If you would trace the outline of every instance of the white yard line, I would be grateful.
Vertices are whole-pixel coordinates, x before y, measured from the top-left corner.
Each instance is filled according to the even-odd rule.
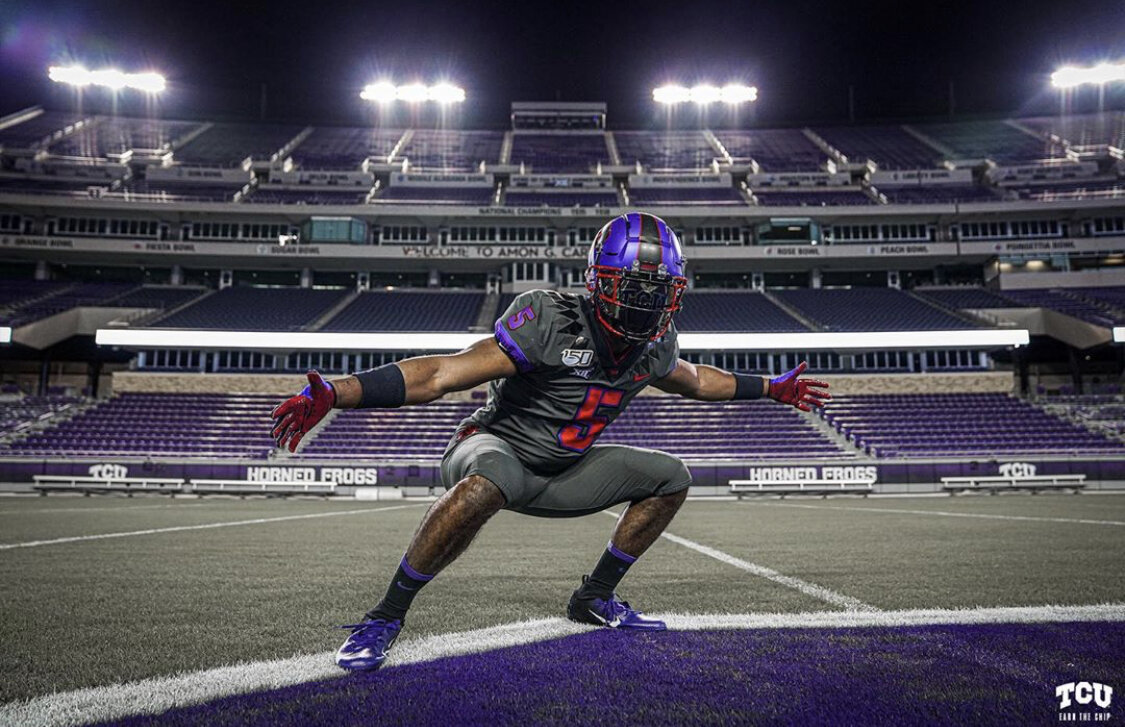
[[[787,503],[769,503],[767,507],[784,507],[841,511],[857,511],[883,513],[894,513],[933,516],[1020,521],[1099,525],[1120,526],[1125,526],[1125,521],[1027,516],[973,513],[962,513],[949,511],[851,506],[836,506]]]
[[[42,514],[70,513],[105,512],[123,512],[137,510],[192,508],[212,506],[220,501],[211,501],[203,503],[193,503],[107,507],[46,508],[38,509],[0,509],[0,516],[7,515]]]
[[[0,544],[0,550],[5,550],[118,538],[229,527],[262,524],[297,520],[389,511],[422,506],[421,504],[413,504],[385,507],[375,507],[323,513],[316,513],[268,518],[259,518],[246,520],[171,527],[60,538],[47,540]]]
[[[0,705],[0,725],[31,727],[65,727],[121,718],[137,714],[155,714],[228,696],[344,676],[333,662],[334,651],[276,660],[246,663],[132,682],[51,694],[33,699]],[[1125,622],[1125,603],[1088,606],[1056,606],[888,611],[843,611],[761,614],[656,614],[675,630],[888,627],[940,625],[1066,622]],[[386,668],[554,639],[596,628],[548,617],[453,634],[435,635],[401,642],[393,649]]]
[[[850,611],[877,611],[878,608],[854,598],[815,584],[742,559],[724,552],[665,531],[661,536],[675,543],[742,570],[800,592],[817,599]],[[607,515],[618,517],[618,513],[603,511]]]

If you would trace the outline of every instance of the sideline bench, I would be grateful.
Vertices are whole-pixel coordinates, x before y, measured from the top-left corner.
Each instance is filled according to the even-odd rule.
[[[318,495],[324,497],[335,494],[337,484],[318,481],[259,481],[216,479],[200,479],[192,478],[189,484],[191,493],[199,495],[216,494],[236,495],[243,497],[250,495],[283,496],[298,494]]]
[[[998,475],[986,476],[941,477],[942,489],[952,495],[959,492],[972,491],[988,491],[992,496],[1003,490],[1028,490],[1033,494],[1046,490],[1073,490],[1076,494],[1085,487],[1086,474],[1060,474],[1054,475],[1009,476]]]
[[[34,489],[44,496],[53,491],[74,491],[81,492],[87,497],[94,493],[115,492],[123,492],[130,498],[134,492],[153,492],[173,495],[184,492],[185,483],[182,478],[136,477],[126,477],[109,479],[87,476],[33,475]]]
[[[865,497],[873,491],[873,484],[867,481],[855,480],[794,479],[794,480],[729,480],[730,492],[740,500],[746,495],[779,495],[783,500],[786,495],[815,495],[824,498],[832,494],[859,494]]]

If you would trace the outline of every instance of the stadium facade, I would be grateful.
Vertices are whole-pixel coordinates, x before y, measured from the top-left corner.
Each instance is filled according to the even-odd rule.
[[[90,116],[32,108],[0,119],[0,256],[7,281],[0,307],[13,344],[3,351],[6,382],[27,411],[0,440],[9,480],[50,473],[81,476],[106,463],[173,479],[308,478],[348,486],[366,484],[373,466],[381,483],[432,487],[435,457],[472,395],[413,414],[343,412],[293,462],[266,462],[272,455],[262,408],[292,380],[265,376],[317,368],[334,374],[429,350],[442,335],[485,333],[512,294],[537,287],[581,288],[588,242],[604,220],[627,209],[645,209],[667,219],[685,243],[693,286],[678,325],[683,334],[739,334],[684,348],[688,358],[742,370],[781,371],[801,360],[850,384],[844,398],[821,419],[786,413],[781,422],[743,405],[729,411],[650,400],[646,417],[675,416],[701,438],[689,457],[700,483],[721,490],[730,479],[852,482],[907,487],[948,477],[996,474],[1004,464],[1030,463],[1037,476],[1081,474],[1092,480],[1121,480],[1123,447],[1113,420],[1090,413],[1116,401],[1123,360],[1113,333],[1125,320],[1125,113],[913,124],[737,130],[609,131],[603,104],[514,104],[510,131],[312,127]],[[205,333],[392,334],[378,346],[247,344],[248,338],[204,345]],[[176,423],[150,417],[174,403],[172,396],[221,412],[203,437],[179,436]],[[97,330],[166,332],[163,343],[97,347],[92,338]],[[796,439],[805,469],[768,458],[771,431]],[[663,443],[640,416],[616,424],[612,441]],[[53,385],[116,395],[107,401],[51,399]],[[879,391],[901,395],[893,416],[876,416],[865,406]],[[988,343],[987,334],[1027,331],[1029,346]],[[816,333],[854,337],[854,345],[817,345]],[[780,349],[750,335],[795,334]],[[914,334],[896,344],[861,337],[886,333]],[[1050,405],[1019,396],[1058,393]],[[917,432],[905,431],[922,413],[930,423]]]

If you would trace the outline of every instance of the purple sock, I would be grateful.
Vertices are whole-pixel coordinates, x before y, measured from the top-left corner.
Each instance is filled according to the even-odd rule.
[[[381,618],[387,620],[403,620],[417,592],[434,577],[420,573],[411,568],[404,555],[396,572],[383,598],[375,608],[365,614],[367,618],[372,619]]]
[[[614,592],[617,586],[632,564],[636,561],[636,557],[631,556],[617,549],[611,540],[588,579],[587,586],[594,594],[603,597],[607,597]]]

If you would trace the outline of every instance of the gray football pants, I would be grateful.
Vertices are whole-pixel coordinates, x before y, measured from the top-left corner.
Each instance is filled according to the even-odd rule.
[[[620,503],[676,493],[688,487],[692,482],[689,470],[680,459],[664,452],[622,445],[594,445],[571,467],[552,475],[536,475],[522,464],[511,447],[499,437],[482,430],[463,439],[446,452],[441,465],[443,485],[449,489],[468,476],[479,475],[494,483],[502,492],[506,500],[505,509],[540,517],[575,517],[600,511]]]

